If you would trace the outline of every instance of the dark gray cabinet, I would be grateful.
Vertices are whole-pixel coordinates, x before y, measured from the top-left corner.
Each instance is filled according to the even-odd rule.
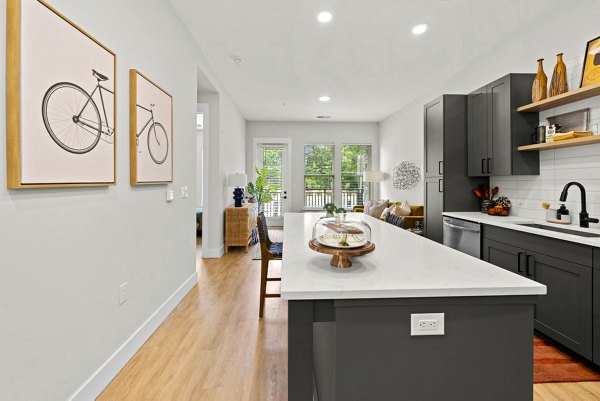
[[[441,216],[444,210],[443,203],[444,198],[443,189],[444,185],[443,178],[439,177],[425,178],[425,191],[426,205],[424,209],[425,215],[425,226],[427,238],[437,242],[442,243],[443,237],[443,219],[437,216]]]
[[[444,126],[443,122],[444,116],[444,105],[443,98],[439,98],[426,106],[424,110],[425,138],[425,177],[433,177],[442,175],[443,161],[443,146]]]
[[[467,95],[444,95],[424,105],[425,173],[425,218],[424,235],[428,238],[438,242],[442,242],[442,212],[451,211],[479,211],[479,204],[472,192],[473,187],[483,183],[488,183],[488,179],[480,177],[469,177],[467,173]]]
[[[509,74],[475,91],[468,95],[468,176],[532,175],[539,174],[539,152],[518,152],[517,147],[531,143],[532,132],[538,123],[538,113],[518,113],[516,108],[531,101],[531,86],[536,74]]]
[[[600,249],[594,247],[593,254],[593,267],[592,271],[593,281],[593,362],[600,365]]]
[[[592,273],[592,248],[574,243],[570,243],[550,238],[484,225],[483,254],[484,260],[510,271],[532,279],[547,286],[547,295],[539,296],[535,308],[535,329],[581,355],[591,360],[593,356]],[[572,262],[574,256],[582,264]]]
[[[549,295],[539,297],[535,309],[535,328],[588,359],[592,359],[592,269],[586,266],[579,265],[568,261],[528,251],[527,258],[527,265],[533,272],[533,278],[538,282],[547,286]]]

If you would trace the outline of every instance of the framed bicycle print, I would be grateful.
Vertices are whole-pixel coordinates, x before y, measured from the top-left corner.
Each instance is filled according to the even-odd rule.
[[[168,183],[173,181],[173,103],[171,95],[135,69],[130,69],[130,179],[131,185]]]
[[[23,188],[78,186],[101,186],[112,185],[116,182],[115,167],[115,127],[116,117],[115,102],[116,54],[42,0],[7,0],[7,182],[10,189]]]

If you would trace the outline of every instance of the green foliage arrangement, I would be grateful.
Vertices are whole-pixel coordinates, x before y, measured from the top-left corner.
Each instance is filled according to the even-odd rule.
[[[272,201],[272,197],[270,193],[270,188],[267,182],[268,174],[266,166],[262,170],[255,166],[255,170],[257,177],[254,183],[250,182],[247,187],[247,191],[250,195],[255,197],[257,202],[259,205],[259,210],[262,210],[262,204],[268,203]]]

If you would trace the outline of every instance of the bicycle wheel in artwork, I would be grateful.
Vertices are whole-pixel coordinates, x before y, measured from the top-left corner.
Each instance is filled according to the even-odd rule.
[[[172,182],[173,178],[173,135],[172,96],[137,70],[131,69],[130,74],[130,180],[132,185],[147,184],[158,184]]]
[[[115,183],[115,124],[116,120],[115,95],[116,56],[113,52],[42,0],[7,0],[7,81],[16,84],[7,86],[8,188],[71,186],[91,186],[110,185]]]

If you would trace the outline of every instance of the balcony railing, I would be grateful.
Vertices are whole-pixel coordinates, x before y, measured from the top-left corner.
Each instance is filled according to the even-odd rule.
[[[314,189],[307,188],[305,189],[304,204],[305,208],[317,208],[321,209],[325,204],[333,202],[333,193],[332,189]]]
[[[321,209],[325,204],[333,202],[333,191],[330,189],[305,189],[304,204],[304,208],[316,208]],[[339,206],[350,211],[351,208],[356,205],[362,205],[364,196],[362,190],[348,189],[346,190],[342,190],[341,195],[341,203]]]
[[[277,192],[271,192],[272,201],[263,205],[263,211],[266,217],[278,217],[282,215],[281,192],[279,191]]]

